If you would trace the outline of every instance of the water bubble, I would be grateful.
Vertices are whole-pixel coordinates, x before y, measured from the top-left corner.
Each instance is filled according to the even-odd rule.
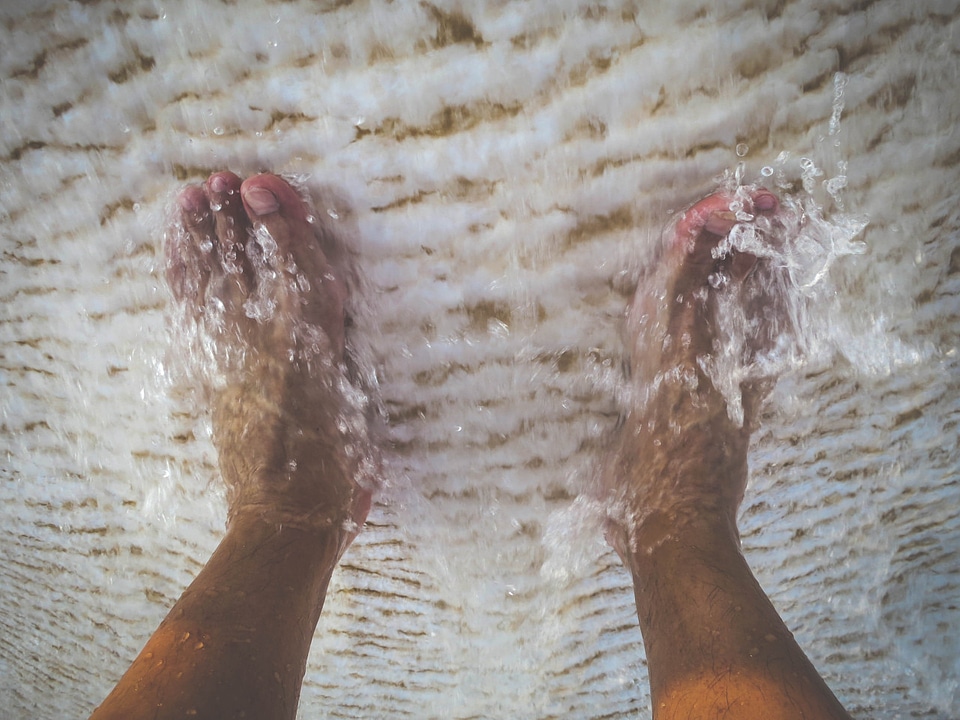
[[[273,318],[276,306],[272,298],[261,296],[259,297],[250,297],[243,305],[244,313],[248,318],[253,319],[260,323],[264,323]]]
[[[840,191],[847,186],[847,180],[846,176],[842,175],[829,179],[824,182],[824,186],[827,192],[842,209],[842,204],[840,196]]]
[[[764,166],[760,172],[763,177],[769,177],[773,175],[774,169],[770,166]]]
[[[241,264],[237,260],[237,254],[235,248],[231,247],[229,250],[223,253],[222,262],[225,271],[229,274],[240,275],[243,271]]]
[[[840,132],[840,118],[845,105],[844,96],[845,88],[848,80],[846,74],[839,72],[834,75],[834,92],[833,109],[829,125],[829,135],[834,136]]]
[[[315,224],[316,222],[316,217],[312,214],[308,214],[305,219],[310,224]]]
[[[338,220],[340,216],[339,215],[334,209],[330,208],[329,207],[326,211],[329,217],[335,220]]]
[[[265,225],[259,224],[255,231],[255,236],[257,243],[262,250],[265,258],[270,259],[274,257],[278,250],[278,246],[275,240],[273,239]]]
[[[220,136],[224,134],[225,132],[224,128],[221,126],[215,126],[213,130],[214,134]]]
[[[800,161],[802,184],[805,192],[810,195],[813,195],[815,188],[815,178],[819,177],[823,175],[823,171],[818,168],[812,159],[803,156]]]
[[[222,208],[222,204],[215,202],[211,202],[210,205],[210,209],[214,212],[219,212]]]
[[[740,143],[736,146],[735,150],[738,157],[744,157],[748,154],[749,150],[749,146],[744,143]]]

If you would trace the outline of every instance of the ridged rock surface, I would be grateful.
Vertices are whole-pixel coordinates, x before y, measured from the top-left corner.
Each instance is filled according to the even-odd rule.
[[[869,216],[865,254],[837,259],[824,281],[834,291],[809,313],[815,351],[773,393],[751,453],[751,480],[742,515],[745,555],[787,622],[840,699],[860,718],[956,718],[960,713],[960,372],[960,6],[956,0],[584,2],[87,1],[5,3],[0,11],[0,379],[0,705],[4,718],[83,717],[104,697],[219,540],[225,513],[207,421],[189,393],[165,382],[170,362],[160,241],[175,190],[221,168],[305,173],[323,187],[318,213],[351,241],[367,280],[353,336],[377,370],[392,448],[386,487],[368,525],[335,576],[307,672],[300,713],[303,718],[636,718],[650,715],[646,672],[628,575],[576,500],[618,415],[622,309],[668,215],[712,189],[717,175],[743,162],[746,180],[781,165],[797,194],[800,157],[824,169],[814,192],[828,217],[839,214],[820,182],[844,174],[843,211]]]

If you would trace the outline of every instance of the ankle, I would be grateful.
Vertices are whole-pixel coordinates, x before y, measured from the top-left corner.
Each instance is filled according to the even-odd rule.
[[[718,554],[739,553],[739,536],[735,519],[735,512],[717,508],[704,503],[694,506],[679,507],[666,511],[658,510],[649,514],[628,533],[629,543],[629,555],[627,559],[633,573],[649,573],[666,558],[674,558],[679,556],[706,557]]]

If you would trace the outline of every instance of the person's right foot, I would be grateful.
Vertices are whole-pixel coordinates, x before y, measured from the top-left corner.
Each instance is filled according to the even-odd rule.
[[[739,221],[730,208],[733,198],[727,193],[715,193],[684,212],[665,235],[662,253],[649,274],[642,279],[626,314],[631,351],[632,405],[625,417],[616,444],[603,465],[602,478],[609,505],[608,539],[626,562],[631,555],[655,546],[692,521],[724,524],[735,533],[735,516],[746,482],[746,451],[752,422],[763,393],[761,385],[742,383],[744,423],[732,421],[726,399],[704,369],[704,361],[715,352],[719,334],[717,304],[719,292],[735,292],[740,301],[753,305],[764,300],[762,290],[751,286],[757,257],[733,251],[716,258],[718,245]],[[765,190],[754,190],[740,212],[775,220],[779,205],[776,196]],[[751,337],[743,351],[747,357],[767,341]]]
[[[218,450],[221,470],[229,489],[228,499],[231,523],[238,515],[255,516],[271,524],[315,528],[344,525],[349,540],[363,521],[370,504],[370,490],[358,486],[355,475],[363,451],[348,434],[342,392],[344,352],[344,305],[348,292],[340,271],[328,259],[335,249],[321,237],[303,200],[288,183],[276,175],[262,174],[243,180],[228,171],[213,174],[202,186],[187,187],[179,196],[181,222],[167,238],[167,280],[188,321],[199,328],[197,353],[211,355],[218,366],[212,377],[206,376],[213,405],[214,440]]]

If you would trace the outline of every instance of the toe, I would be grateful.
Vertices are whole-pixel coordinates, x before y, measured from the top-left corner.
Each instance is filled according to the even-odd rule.
[[[265,245],[261,242],[265,260],[273,264],[283,265],[285,257],[293,257],[298,266],[302,268],[301,257],[305,249],[315,245],[314,236],[303,201],[285,181],[275,175],[262,174],[247,179],[241,186],[241,195],[245,209],[255,230],[263,229],[276,246]],[[303,269],[309,271],[315,269],[309,266]]]
[[[221,247],[229,247],[238,242],[244,242],[249,224],[240,196],[241,179],[231,172],[221,172],[210,176],[205,186],[205,190],[212,212],[217,238]]]
[[[177,200],[179,208],[179,223],[174,223],[166,235],[165,249],[166,257],[166,278],[173,294],[180,301],[196,301],[201,300],[209,278],[209,257],[210,239],[213,225],[209,205],[202,189],[196,185],[183,189]]]
[[[344,331],[343,305],[346,298],[346,287],[338,272],[332,267],[321,247],[310,210],[295,190],[280,177],[270,174],[262,174],[245,180],[241,187],[241,195],[248,214],[255,228],[262,227],[276,244],[277,259],[264,258],[289,274],[292,268],[285,261],[291,257],[296,267],[296,284],[306,288],[304,297],[306,301],[302,309],[304,319],[325,329],[335,347],[342,352]]]
[[[204,187],[209,203],[213,220],[214,234],[221,262],[225,271],[248,279],[252,277],[252,271],[246,257],[244,248],[250,229],[250,223],[240,196],[241,179],[235,174],[228,172],[221,172],[211,175]]]
[[[262,174],[247,179],[241,186],[241,194],[246,211],[255,228],[262,226],[276,243],[280,257],[292,256],[299,262],[306,249],[311,249],[317,245],[313,227],[308,219],[309,214],[303,200],[289,184],[280,177],[270,174]],[[309,262],[305,270],[312,271]]]
[[[725,192],[715,193],[703,199],[682,214],[675,227],[673,242],[683,248],[687,258],[686,262],[702,260],[704,265],[713,265],[712,252],[721,238],[729,234],[740,221],[734,209],[753,215],[775,216],[779,208],[779,200],[773,193],[762,187],[751,193],[747,199],[736,198]],[[744,253],[733,253],[724,263],[734,280],[742,280],[750,274],[758,260],[755,256]]]
[[[212,218],[209,203],[202,188],[198,186],[189,186],[180,193],[178,200],[182,222],[187,230],[194,238],[199,246],[205,241],[209,241],[213,229]]]
[[[773,215],[779,208],[779,199],[772,193],[764,188],[760,188],[752,195],[752,199],[755,211],[767,215]]]
[[[301,198],[289,184],[278,176],[264,173],[247,179],[241,186],[241,195],[251,218],[259,218],[263,223],[278,219],[270,217],[276,215],[291,223],[306,222],[308,212]]]
[[[689,240],[695,240],[705,231],[714,235],[721,236],[729,232],[737,221],[735,215],[730,209],[732,199],[727,193],[716,193],[699,201],[681,215],[676,228],[677,237]]]

